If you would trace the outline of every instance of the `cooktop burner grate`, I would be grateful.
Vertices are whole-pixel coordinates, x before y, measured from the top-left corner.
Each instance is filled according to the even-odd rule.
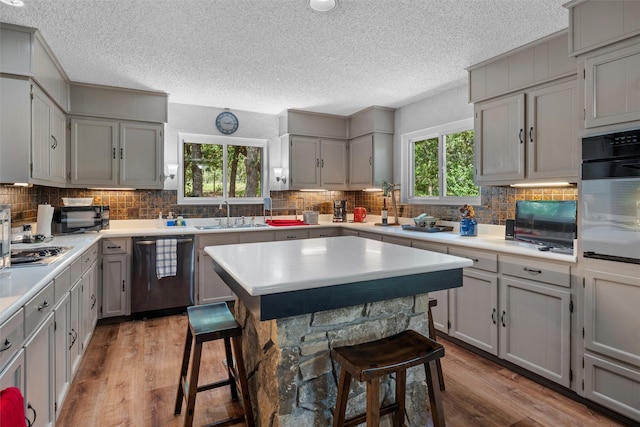
[[[40,247],[16,250],[11,252],[11,265],[26,264],[49,264],[54,262],[72,248],[63,246],[46,246],[44,247]]]

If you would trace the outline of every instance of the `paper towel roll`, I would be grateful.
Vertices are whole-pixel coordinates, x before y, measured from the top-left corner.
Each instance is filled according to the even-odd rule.
[[[51,230],[54,208],[50,205],[47,204],[43,205],[38,205],[37,220],[37,224],[36,233],[49,237],[51,236]]]

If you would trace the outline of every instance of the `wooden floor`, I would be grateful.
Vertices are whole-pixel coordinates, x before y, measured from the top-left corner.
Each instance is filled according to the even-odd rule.
[[[77,427],[81,426],[102,427],[121,426],[150,427],[181,426],[185,416],[174,416],[175,396],[186,330],[186,316],[173,316],[97,327],[57,421],[57,427]],[[593,426],[602,427],[622,425],[588,408],[451,343],[441,340],[446,348],[446,355],[442,362],[446,385],[443,402],[448,427],[482,427]],[[230,401],[227,389],[223,388],[198,394],[194,426],[200,426],[238,413],[239,408]],[[200,384],[223,378],[225,374],[221,361],[225,353],[221,342],[205,343]]]

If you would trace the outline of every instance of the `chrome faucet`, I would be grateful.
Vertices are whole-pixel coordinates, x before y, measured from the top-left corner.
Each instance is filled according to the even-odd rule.
[[[220,202],[219,209],[222,209],[222,205],[225,204],[226,204],[226,208],[227,218],[226,225],[229,226],[230,224],[230,209],[229,202],[226,200]]]

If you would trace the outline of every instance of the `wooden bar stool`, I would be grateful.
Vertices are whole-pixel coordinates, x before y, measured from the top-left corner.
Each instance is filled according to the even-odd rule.
[[[433,316],[431,308],[437,306],[438,301],[436,299],[430,298],[428,304],[428,328],[429,336],[432,340],[437,341],[436,336],[436,332],[434,324]],[[441,364],[441,360],[437,358],[436,362],[438,378],[440,390],[443,391],[445,390],[445,386]]]
[[[444,346],[412,330],[407,330],[395,335],[375,341],[349,346],[338,347],[331,350],[331,355],[341,367],[336,404],[332,427],[355,426],[366,421],[368,427],[379,427],[380,417],[394,412],[394,427],[404,426],[406,375],[406,369],[424,363],[430,404],[434,427],[444,427],[445,423],[440,389],[434,380],[437,376],[436,360],[444,356]],[[346,420],[345,415],[351,381],[352,377],[368,383],[366,392],[367,406],[366,413]],[[380,408],[380,377],[391,373],[396,373],[396,402]]]
[[[249,395],[247,379],[244,364],[241,341],[242,329],[235,319],[224,302],[197,306],[191,306],[187,308],[188,317],[189,321],[175,407],[175,416],[181,413],[183,399],[186,395],[187,409],[184,426],[191,427],[193,423],[196,393],[228,385],[230,389],[232,400],[238,400],[237,382],[239,384],[244,414],[238,417],[216,422],[207,426],[230,425],[245,422],[248,427],[254,427],[255,424]],[[198,387],[198,380],[203,342],[224,339],[228,378],[223,380]],[[190,360],[191,358],[191,376],[187,378]]]

